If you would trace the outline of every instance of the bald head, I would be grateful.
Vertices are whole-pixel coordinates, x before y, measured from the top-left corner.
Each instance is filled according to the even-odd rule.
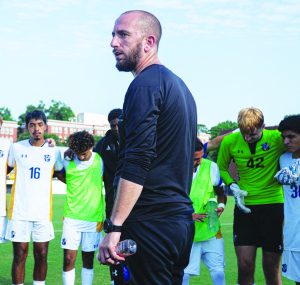
[[[140,10],[130,10],[132,11],[127,11],[121,14],[122,17],[122,15],[131,14],[135,14],[139,16],[137,19],[137,24],[140,28],[140,32],[145,36],[154,35],[156,39],[157,48],[159,46],[160,38],[161,40],[162,30],[161,25],[158,19],[152,14],[146,11]]]

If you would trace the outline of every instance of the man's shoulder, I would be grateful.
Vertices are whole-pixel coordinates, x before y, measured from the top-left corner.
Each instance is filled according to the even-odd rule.
[[[105,146],[106,146],[112,142],[112,135],[110,131],[108,131],[105,135],[105,136],[100,139],[96,145],[94,151],[101,155],[101,153],[105,150]]]
[[[286,152],[284,153],[280,156],[280,160],[292,159],[292,153],[290,152]]]
[[[18,141],[12,144],[12,145],[14,149],[22,148],[26,147],[24,148],[29,148],[31,146],[28,139],[26,140]]]
[[[242,136],[240,132],[237,132],[228,134],[226,136],[225,135],[221,143],[221,144],[225,145],[223,144],[230,144],[235,143],[242,138]]]

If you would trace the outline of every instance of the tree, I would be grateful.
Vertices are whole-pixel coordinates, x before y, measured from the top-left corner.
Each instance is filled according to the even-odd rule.
[[[25,126],[25,122],[26,114],[33,111],[37,109],[42,111],[46,113],[46,108],[45,103],[41,100],[40,100],[38,105],[37,106],[33,105],[29,105],[26,107],[26,111],[19,116],[18,119],[18,123],[21,128]]]
[[[208,133],[209,131],[206,125],[202,124],[197,124],[197,134],[204,133]]]
[[[217,126],[212,127],[210,131],[211,135],[212,139],[213,138],[221,134],[223,134],[229,131],[231,131],[238,128],[238,124],[235,122],[230,121],[220,122]]]
[[[60,120],[65,121],[71,121],[69,120],[75,117],[75,115],[72,109],[64,103],[60,101],[51,100],[51,104],[49,108],[46,111],[46,112],[48,119]]]
[[[228,132],[238,128],[238,124],[236,122],[228,121],[224,121],[226,122],[222,122],[215,126],[210,129],[211,137],[212,139],[220,135],[222,135]],[[214,161],[218,160],[217,159],[218,153],[217,149],[216,151],[211,151],[208,156],[208,158]]]
[[[11,111],[6,107],[0,107],[0,116],[4,119],[2,120],[12,121],[14,120],[12,116]]]

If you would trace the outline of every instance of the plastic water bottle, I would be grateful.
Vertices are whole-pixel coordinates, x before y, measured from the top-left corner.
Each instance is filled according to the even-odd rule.
[[[118,243],[117,246],[116,250],[117,254],[123,257],[125,257],[135,254],[137,250],[137,246],[136,242],[130,239],[126,239],[128,240],[124,240]]]
[[[218,230],[219,228],[219,220],[217,211],[216,213],[217,206],[218,204],[216,199],[214,198],[210,198],[208,201],[207,206],[208,224],[208,228],[212,231],[214,232]]]

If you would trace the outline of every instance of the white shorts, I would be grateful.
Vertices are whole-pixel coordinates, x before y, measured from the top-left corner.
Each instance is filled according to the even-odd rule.
[[[101,233],[99,232],[86,232],[80,231],[69,223],[64,222],[63,229],[63,231],[61,241],[61,248],[66,249],[74,250],[78,250],[79,246],[81,246],[81,250],[85,252],[89,252],[96,251],[98,248],[100,241],[101,237]]]
[[[206,241],[198,242],[193,243],[191,252],[190,256],[189,265],[185,268],[184,273],[192,275],[200,275],[200,268],[201,260],[207,267],[209,271],[224,271],[225,269],[224,246],[224,242],[223,238],[218,238],[214,237]]]
[[[283,251],[282,260],[282,275],[289,279],[294,281],[296,282],[300,282],[300,265],[299,267],[300,261],[300,252],[298,251],[291,251],[285,250]]]
[[[54,239],[54,232],[53,225],[51,221],[26,221],[12,220],[8,220],[5,238],[13,242],[30,242],[31,237],[33,242],[47,242]]]
[[[8,240],[5,239],[6,228],[7,224],[7,220],[6,216],[0,216],[0,243],[4,243],[8,241]]]

